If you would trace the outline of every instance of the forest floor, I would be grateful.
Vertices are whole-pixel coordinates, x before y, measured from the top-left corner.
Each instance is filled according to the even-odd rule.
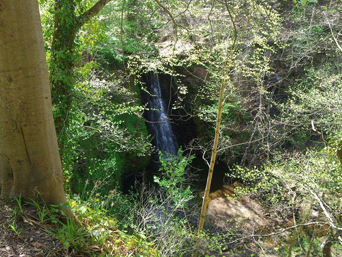
[[[5,202],[0,200],[0,257],[23,257],[70,256],[88,256],[75,251],[71,252],[66,249],[61,242],[48,232],[52,228],[51,225],[41,223],[39,217],[39,213],[36,207],[32,205],[25,205],[14,202]],[[255,227],[262,227],[268,225],[268,221],[263,217],[261,208],[257,203],[250,199],[238,200],[229,199],[225,197],[220,197],[211,201],[208,212],[208,216],[212,224],[218,229],[224,231],[229,221],[230,227],[235,227],[243,225],[246,233],[250,234]],[[259,250],[250,248],[246,248],[241,256],[251,256],[249,254],[258,252]],[[231,256],[227,250],[224,256]]]
[[[62,242],[55,238],[50,232],[53,226],[41,223],[39,217],[40,214],[35,206],[19,204],[15,201],[11,202],[5,202],[0,199],[0,257],[23,257],[68,256],[72,257],[81,256],[90,256],[72,250],[68,250],[64,247]],[[263,213],[262,207],[255,201],[246,197],[238,200],[225,197],[219,197],[212,200],[208,209],[208,217],[212,226],[218,231],[225,231],[225,233],[231,231],[237,232],[241,237],[228,242],[226,249],[223,249],[223,253],[218,255],[212,252],[206,252],[211,256],[233,256],[232,253],[237,251],[231,249],[239,249],[239,256],[259,256],[260,250],[260,243],[256,244],[256,237],[254,236],[260,228],[271,227],[270,221],[266,219]],[[272,254],[270,250],[273,246],[263,244],[263,256],[273,257],[278,255]],[[240,228],[244,228],[242,232]],[[267,252],[271,254],[264,254]]]
[[[48,226],[40,223],[39,218],[38,211],[36,207],[29,205],[22,205],[22,212],[16,202],[12,202],[6,203],[0,200],[0,257],[25,257],[66,256],[82,256],[80,255],[72,255],[72,253],[68,253],[60,241],[54,238],[48,231]]]

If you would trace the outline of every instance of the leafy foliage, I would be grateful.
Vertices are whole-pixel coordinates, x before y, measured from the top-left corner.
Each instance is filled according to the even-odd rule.
[[[106,186],[102,190],[102,194],[119,186],[119,182],[123,173],[131,170],[138,169],[145,166],[149,159],[144,156],[150,151],[150,145],[147,139],[147,131],[140,115],[142,108],[137,105],[133,94],[120,86],[106,81],[91,78],[80,83],[77,89],[78,94],[78,98],[87,100],[78,102],[73,107],[71,113],[74,116],[70,125],[70,138],[66,149],[71,149],[65,155],[64,161],[65,173],[68,174],[67,179],[71,179],[71,187],[74,193],[79,193],[83,190],[89,191],[97,181],[106,181]],[[88,181],[87,188],[83,188],[83,184]],[[132,162],[133,158],[137,161]]]
[[[88,202],[76,212],[82,215],[99,218],[91,209],[103,208],[115,216],[123,221],[114,225],[132,232],[136,231],[156,244],[156,248],[166,255],[174,255],[193,247],[190,220],[182,216],[192,206],[192,194],[186,182],[187,169],[192,159],[184,157],[181,151],[176,157],[160,155],[161,175],[154,178],[161,191],[152,193],[142,186],[140,197],[122,194],[119,189],[122,175],[142,171],[148,166],[151,149],[150,140],[142,116],[144,107],[139,94],[144,87],[140,76],[150,70],[171,75],[175,92],[172,97],[175,102],[171,111],[172,118],[187,119],[195,124],[190,148],[207,160],[214,135],[214,125],[217,109],[218,89],[222,80],[227,81],[218,153],[220,160],[235,168],[230,177],[243,183],[239,194],[257,197],[269,211],[270,219],[280,222],[293,221],[282,247],[275,247],[280,255],[289,256],[293,253],[320,255],[319,242],[330,237],[338,241],[338,234],[328,233],[327,227],[333,232],[341,226],[340,202],[341,186],[340,163],[342,159],[341,120],[341,52],[339,48],[341,8],[337,3],[312,0],[294,1],[269,1],[257,2],[252,0],[236,1],[141,1],[133,0],[113,1],[105,7],[100,15],[80,28],[73,38],[64,37],[59,43],[71,45],[72,52],[62,47],[58,50],[58,40],[53,43],[55,18],[59,18],[67,32],[73,31],[73,17],[81,15],[97,1],[64,1],[70,4],[55,10],[54,1],[41,0],[42,22],[52,80],[57,79],[69,86],[61,88],[59,96],[54,93],[54,112],[56,117],[68,118],[70,123],[62,128],[66,138],[62,151],[63,163],[67,188],[71,194],[75,193]],[[203,241],[220,250],[222,239],[219,235],[216,242],[203,237]],[[68,233],[77,239],[70,224],[59,236],[66,242]],[[228,50],[234,43],[234,34],[238,34],[237,49],[231,57]],[[106,242],[106,234],[101,235],[104,227],[99,226],[95,233],[100,241]],[[67,73],[62,61],[73,67],[72,72]],[[229,57],[234,61],[228,68],[224,64]],[[63,95],[75,99],[71,103]],[[313,233],[308,223],[314,224]],[[165,245],[165,240],[174,248]]]
[[[319,238],[325,238],[331,235],[334,237],[334,230],[341,226],[341,221],[340,196],[342,192],[342,178],[340,172],[340,163],[336,156],[330,154],[325,151],[319,152],[313,151],[309,151],[306,154],[298,153],[289,154],[286,160],[284,157],[274,159],[272,163],[267,164],[261,169],[244,169],[240,167],[236,170],[235,177],[243,181],[245,185],[249,185],[249,187],[239,189],[240,193],[244,194],[248,193],[254,195],[258,195],[258,199],[263,200],[265,207],[269,209],[269,214],[280,223],[286,223],[289,218],[291,221],[291,237],[296,238],[297,242],[290,239],[287,243],[290,252],[293,246],[297,252],[300,248],[300,253],[304,254],[311,251],[309,247],[310,241],[316,244],[316,252]]]
[[[155,175],[154,180],[161,188],[165,193],[168,203],[168,208],[173,208],[177,209],[180,208],[184,208],[186,203],[193,198],[189,185],[185,188],[183,183],[187,180],[185,177],[185,173],[186,169],[191,162],[194,157],[193,155],[188,158],[183,156],[183,152],[180,148],[176,156],[167,155],[166,159],[163,153],[159,152],[159,158],[161,166],[160,171],[162,175],[161,179]],[[175,207],[172,206],[175,205]]]
[[[188,157],[183,155],[184,152],[180,149],[177,156],[164,156],[164,153],[159,152],[160,164],[160,170],[162,175],[153,177],[159,188],[151,189],[142,188],[142,201],[136,210],[137,216],[135,229],[146,235],[154,244],[156,248],[162,256],[171,256],[184,254],[188,251],[192,244],[192,228],[190,224],[192,214],[190,211],[193,205],[192,200],[194,198],[189,185],[191,176],[189,173],[188,165],[192,162],[193,156]]]

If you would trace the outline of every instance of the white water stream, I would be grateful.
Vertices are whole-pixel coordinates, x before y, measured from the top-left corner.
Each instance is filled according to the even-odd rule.
[[[178,146],[175,135],[172,130],[172,127],[167,115],[167,109],[161,93],[161,89],[158,74],[151,73],[147,76],[150,76],[150,82],[147,88],[149,92],[148,101],[149,112],[148,113],[148,119],[151,127],[151,131],[152,135],[155,139],[157,149],[162,152],[165,156],[167,152],[171,155],[177,155]]]

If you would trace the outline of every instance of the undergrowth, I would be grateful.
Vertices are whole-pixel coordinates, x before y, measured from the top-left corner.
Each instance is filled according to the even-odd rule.
[[[13,212],[13,223],[9,226],[19,238],[23,229],[18,228],[16,222],[20,219],[35,226],[39,226],[61,242],[65,252],[69,253],[69,256],[159,256],[152,244],[147,242],[141,235],[135,234],[131,235],[118,228],[118,221],[108,212],[95,207],[87,202],[83,202],[77,197],[69,200],[69,206],[74,214],[73,218],[68,218],[59,206],[50,206],[42,205],[32,200],[26,203],[20,197],[16,199],[18,207]],[[25,212],[25,205],[32,205],[36,210],[36,216]]]

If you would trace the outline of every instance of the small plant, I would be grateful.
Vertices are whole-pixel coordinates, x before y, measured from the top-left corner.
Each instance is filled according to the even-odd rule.
[[[51,214],[47,206],[46,205],[42,205],[36,201],[32,199],[30,203],[31,204],[38,210],[38,214],[39,220],[41,223],[42,224],[46,223],[47,220],[51,220],[48,218],[52,215],[48,215]]]
[[[15,208],[13,211],[13,217],[14,221],[18,221],[22,216],[23,214],[23,210],[19,208]]]
[[[21,196],[20,194],[18,198],[15,198],[16,201],[19,209],[19,214],[21,215],[23,212],[22,201]]]
[[[147,240],[151,241],[161,256],[183,256],[190,252],[192,241],[192,228],[190,224],[189,217],[190,202],[193,197],[189,184],[189,175],[187,172],[187,166],[192,162],[193,156],[189,157],[183,156],[183,151],[179,150],[177,156],[165,155],[159,152],[160,166],[160,176],[155,176],[154,180],[159,187],[148,189],[143,185],[141,191],[141,198],[136,210],[137,218],[135,224],[136,231],[141,235],[146,236]]]
[[[12,224],[9,225],[10,227],[17,236],[20,236],[23,230],[21,228],[17,228],[16,222],[15,218],[12,223]]]
[[[61,222],[59,227],[53,230],[52,231],[54,236],[62,242],[65,249],[69,249],[70,248],[74,249],[79,252],[83,252],[87,249],[86,245],[88,244],[87,240],[86,240],[88,236],[84,228],[79,226],[73,221],[69,218],[68,217],[65,224]]]
[[[17,225],[17,221],[22,218],[23,214],[23,207],[22,202],[21,195],[17,198],[15,198],[15,200],[17,203],[18,207],[14,209],[13,210],[13,220],[12,224],[9,225],[10,227],[17,236],[20,236],[22,229],[18,229]]]
[[[184,183],[186,181],[185,176],[185,172],[186,168],[191,162],[194,157],[193,155],[188,158],[183,156],[183,151],[179,148],[177,156],[167,155],[167,158],[164,158],[163,153],[159,152],[159,158],[161,166],[159,170],[163,174],[160,178],[156,176],[154,177],[154,181],[165,191],[165,195],[168,203],[169,208],[171,204],[175,206],[175,208],[180,208],[184,207],[187,202],[193,198],[193,196],[189,186],[185,186]]]

